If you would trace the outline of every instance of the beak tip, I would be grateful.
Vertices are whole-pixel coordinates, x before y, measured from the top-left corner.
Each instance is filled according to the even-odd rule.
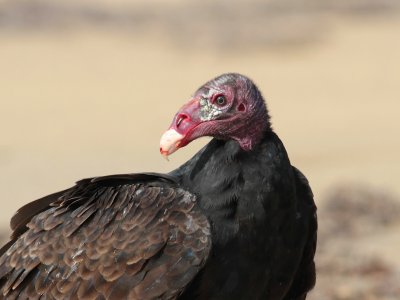
[[[167,150],[163,150],[161,146],[160,148],[160,154],[168,161],[169,161],[168,152]]]
[[[160,143],[160,153],[168,162],[168,156],[175,152],[180,146],[181,140],[183,139],[183,135],[180,134],[173,129],[170,129],[165,132],[161,138]]]

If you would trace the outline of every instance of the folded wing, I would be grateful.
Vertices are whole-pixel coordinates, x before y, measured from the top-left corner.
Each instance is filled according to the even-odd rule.
[[[51,299],[77,298],[82,299],[172,299],[179,295],[200,270],[207,259],[211,244],[209,224],[206,218],[198,209],[195,196],[177,186],[170,177],[154,174],[132,174],[111,176],[82,180],[73,188],[48,196],[22,208],[13,219],[13,240],[1,249],[0,266],[0,298],[37,298],[41,295]]]

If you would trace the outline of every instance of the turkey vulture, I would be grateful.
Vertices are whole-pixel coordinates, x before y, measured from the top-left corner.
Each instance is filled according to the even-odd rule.
[[[261,94],[251,79],[239,74],[223,74],[200,87],[188,103],[177,112],[170,127],[161,138],[160,151],[165,157],[203,135],[215,137],[204,148],[182,166],[168,174],[146,173],[104,176],[79,181],[71,188],[50,195],[25,205],[11,219],[12,236],[10,241],[0,250],[0,298],[5,299],[264,299],[304,299],[315,283],[314,253],[316,248],[317,230],[316,208],[311,190],[304,175],[291,165],[283,144],[271,128],[268,112]]]

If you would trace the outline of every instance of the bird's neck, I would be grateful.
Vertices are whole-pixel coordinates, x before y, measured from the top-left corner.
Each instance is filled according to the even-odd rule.
[[[223,244],[223,240],[235,235],[238,229],[239,223],[250,215],[254,216],[263,210],[262,206],[254,201],[255,197],[254,192],[250,185],[262,186],[262,177],[259,173],[263,168],[258,169],[261,161],[259,153],[265,138],[258,144],[251,151],[244,151],[237,141],[227,141],[214,139],[190,160],[180,168],[172,173],[179,177],[182,186],[197,195],[199,205],[212,223],[216,226],[223,224],[224,230],[216,230],[219,234],[224,233],[218,238]],[[248,211],[253,209],[257,210],[256,212]],[[252,184],[248,184],[251,180]]]
[[[231,130],[230,138],[238,142],[241,148],[245,151],[249,151],[254,149],[262,140],[265,137],[266,133],[271,131],[270,117],[265,106],[264,105],[256,108],[250,118],[247,118],[230,126],[234,127]]]

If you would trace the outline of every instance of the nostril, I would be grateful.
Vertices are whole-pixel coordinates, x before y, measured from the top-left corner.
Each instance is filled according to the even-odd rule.
[[[185,114],[179,114],[176,119],[176,126],[179,127],[182,122],[183,121],[189,117]]]

